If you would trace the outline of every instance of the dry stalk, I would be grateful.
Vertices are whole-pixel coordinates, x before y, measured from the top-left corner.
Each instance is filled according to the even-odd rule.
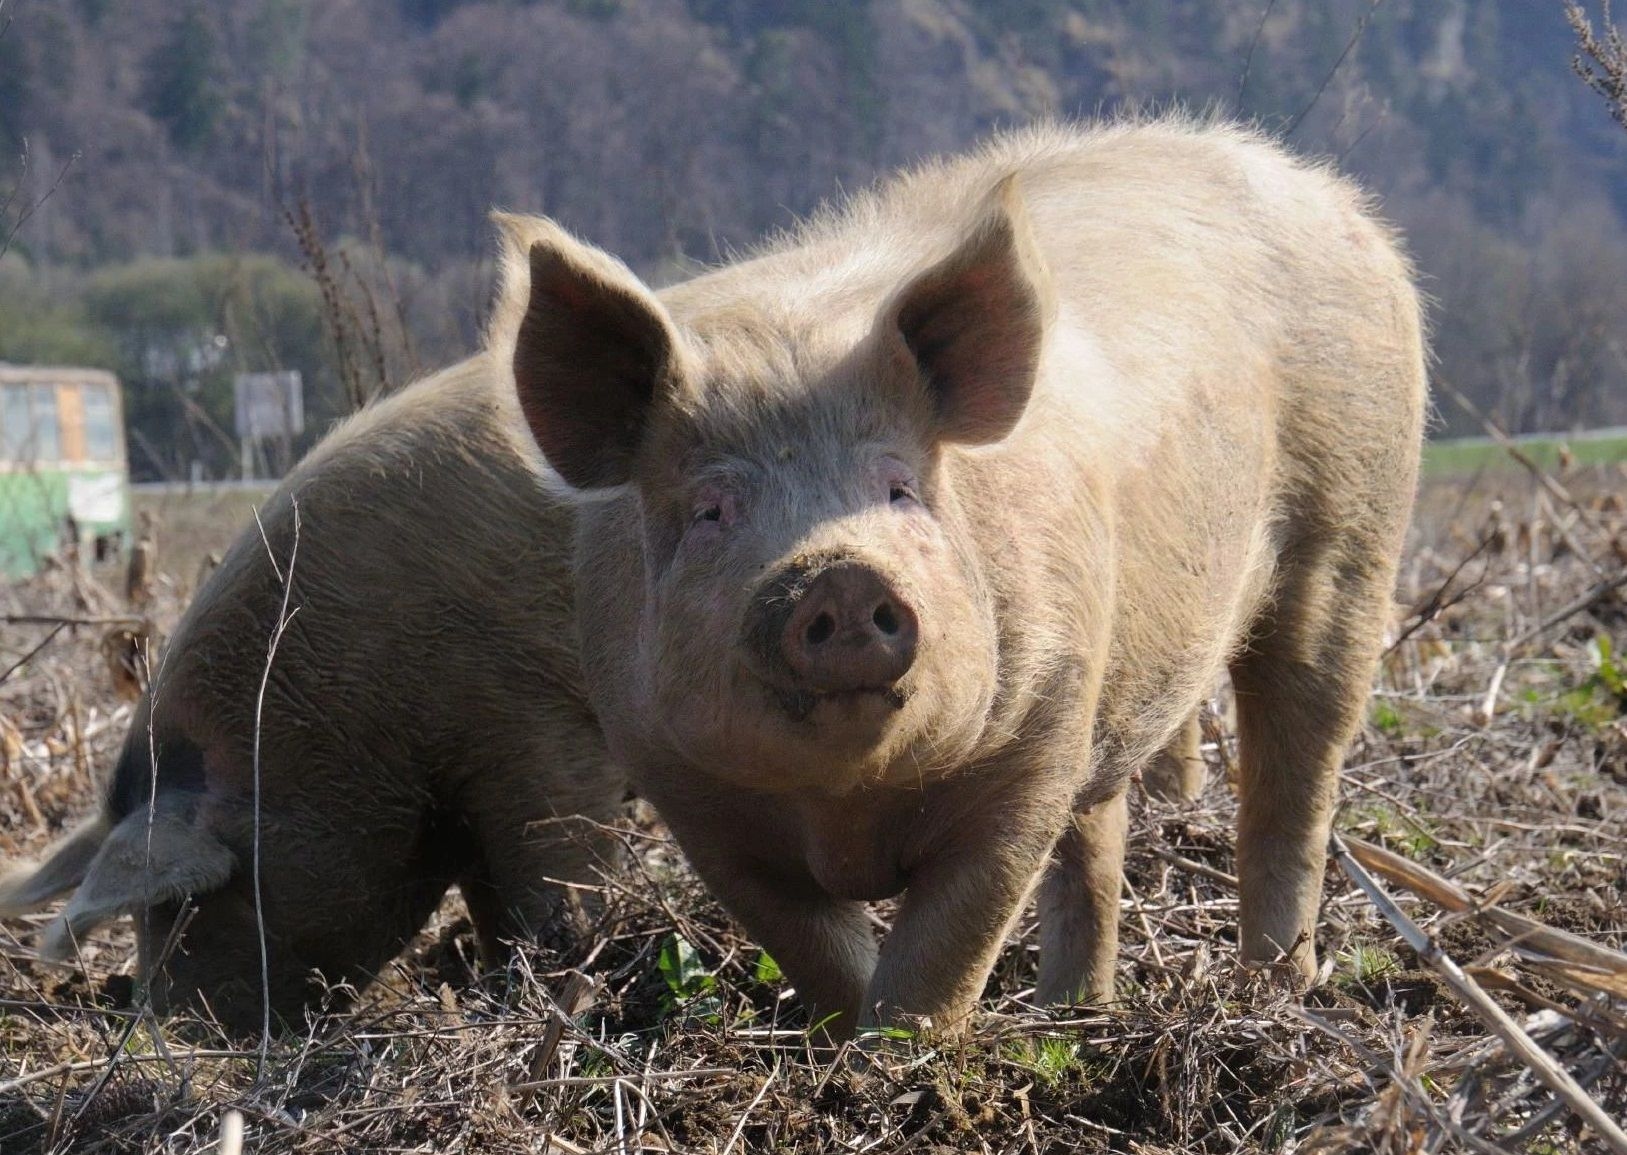
[[[1307,103],[1292,119],[1283,131],[1284,138],[1291,136],[1311,113],[1350,55],[1361,41],[1370,21],[1384,0],[1369,0],[1368,6],[1359,18],[1349,39],[1338,57],[1334,62]]]
[[[573,969],[567,977],[566,983],[529,1068],[530,1078],[528,1083],[510,1089],[521,1094],[521,1103],[527,1105],[534,1099],[536,1089],[545,1084],[544,1075],[572,1021],[589,1010],[593,1004],[599,985],[598,981]]]
[[[1240,74],[1235,101],[1240,113],[1242,109],[1242,101],[1251,73],[1253,61],[1266,25],[1275,6],[1277,0],[1267,0],[1249,43]]]
[[[1527,1067],[1569,1105],[1573,1112],[1600,1136],[1616,1155],[1627,1155],[1627,1136],[1561,1065],[1540,1048],[1474,980],[1468,976],[1432,937],[1407,916],[1351,853],[1343,839],[1336,832],[1330,839],[1332,853],[1344,872],[1365,894],[1419,956],[1445,979],[1448,985]]]
[[[145,619],[137,615],[93,617],[50,614],[0,614],[0,624],[29,624],[75,626],[127,626],[144,624]]]
[[[66,178],[73,165],[81,159],[81,152],[75,151],[65,163],[51,184],[42,195],[31,203],[26,203],[13,221],[8,225],[0,224],[6,230],[0,237],[0,258],[4,257],[25,224],[56,192]],[[29,170],[29,151],[24,141],[19,174],[15,185],[0,208],[0,213],[9,212],[20,193]],[[4,25],[0,27],[1,34],[11,25],[9,16]]]
[[[1506,652],[1512,653],[1554,627],[1591,609],[1616,591],[1627,587],[1627,566],[1623,566],[1622,572],[1598,582],[1580,595],[1506,643]]]
[[[1602,532],[1602,528],[1593,514],[1580,503],[1565,485],[1556,479],[1519,446],[1517,442],[1496,422],[1455,386],[1437,377],[1434,381],[1435,387],[1445,392],[1463,409],[1477,420],[1489,436],[1516,462],[1525,469],[1535,482],[1553,498],[1575,512],[1580,520],[1595,532]]]
[[[48,633],[46,637],[15,662],[0,673],[0,683],[5,682],[10,676],[40,653],[67,627],[67,623],[59,623]]]
[[[655,1083],[732,1075],[737,1072],[729,1068],[699,1068],[690,1070],[658,1071],[636,1074],[624,1074],[601,1076],[565,1076],[517,1084],[510,1089],[517,1092],[532,1092],[544,1088],[581,1087],[598,1087],[640,1082]]]
[[[777,1060],[765,1078],[761,1087],[742,1112],[729,1138],[720,1155],[729,1155],[739,1141],[751,1114],[762,1101],[779,1074],[779,1065]]]
[[[219,1155],[242,1155],[244,1130],[244,1121],[242,1113],[234,1109],[226,1111],[222,1116],[220,1132],[217,1149]]]
[[[279,567],[256,510],[255,519],[270,562],[282,585],[282,597],[277,620],[271,634],[255,705],[252,744],[252,778],[253,834],[252,881],[259,954],[262,997],[262,1030],[255,1072],[256,1083],[262,1078],[271,1041],[271,1003],[268,949],[261,882],[261,745],[264,698],[279,644],[286,629],[299,607],[289,609],[300,536],[300,514],[298,500],[292,500],[292,538],[286,573]]]

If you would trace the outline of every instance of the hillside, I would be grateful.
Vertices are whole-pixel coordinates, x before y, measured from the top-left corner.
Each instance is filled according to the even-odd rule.
[[[20,185],[11,216],[58,185],[17,234],[0,288],[1,358],[99,360],[156,389],[152,348],[196,345],[197,333],[245,324],[227,303],[237,289],[196,289],[194,270],[231,253],[301,259],[285,210],[307,201],[319,236],[379,260],[417,346],[391,362],[394,376],[455,355],[474,341],[484,301],[490,206],[549,213],[658,281],[719,257],[839,192],[924,155],[961,146],[996,126],[1171,100],[1251,117],[1359,174],[1407,231],[1434,297],[1442,374],[1518,429],[1627,422],[1627,362],[1618,333],[1627,304],[1627,138],[1568,69],[1573,45],[1558,1],[1490,4],[1456,0],[1183,0],[1152,6],[1117,0],[327,0],[63,0],[12,0],[0,46],[0,192]],[[242,367],[303,366],[337,412],[346,402],[306,301],[291,321],[251,297],[248,311],[299,333],[233,341]],[[1442,415],[1451,428],[1473,427],[1455,407]],[[150,296],[189,298],[153,314]]]

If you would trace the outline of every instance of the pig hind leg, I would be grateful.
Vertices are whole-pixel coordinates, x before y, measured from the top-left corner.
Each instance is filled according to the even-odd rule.
[[[472,774],[457,799],[454,809],[474,841],[474,864],[458,876],[486,963],[494,964],[506,957],[508,942],[527,941],[563,949],[571,940],[567,912],[590,895],[590,890],[573,890],[569,883],[590,888],[598,882],[599,871],[614,863],[619,844],[602,826],[614,818],[622,798],[624,777],[607,764],[598,732],[584,728],[576,744],[557,735],[547,750],[533,758],[516,758],[513,771]]]
[[[1197,798],[1203,787],[1205,767],[1200,751],[1201,731],[1199,713],[1195,710],[1186,720],[1166,747],[1145,766],[1142,773],[1144,786],[1150,796],[1167,801],[1190,801]]]
[[[518,854],[500,853],[498,857],[505,867],[502,884],[484,859],[467,868],[456,880],[474,928],[480,964],[487,969],[500,968],[509,961],[515,942],[536,943],[553,950],[567,951],[573,940],[567,914],[573,904],[567,890],[548,881],[569,876],[571,881],[581,881],[574,876],[585,873],[562,863],[557,849],[532,846]],[[536,859],[535,877],[520,878],[513,864],[528,857]]]
[[[1111,1001],[1113,982],[1118,943],[1118,924],[1127,823],[1127,796],[1122,793],[1110,800],[1078,811],[1060,838],[1037,894],[1041,946],[1036,1000],[1042,1005]]]
[[[1236,700],[1240,768],[1237,861],[1240,892],[1240,945],[1245,964],[1285,963],[1308,978],[1316,971],[1314,936],[1338,777],[1346,747],[1358,727],[1370,686],[1394,575],[1382,543],[1389,533],[1303,539],[1291,545],[1280,558],[1275,596],[1230,667]]]

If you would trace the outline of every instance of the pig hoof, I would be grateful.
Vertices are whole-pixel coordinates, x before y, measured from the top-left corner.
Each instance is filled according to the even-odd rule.
[[[37,950],[37,957],[41,963],[60,965],[69,965],[75,952],[73,937],[66,918],[60,917],[51,922],[41,936]]]
[[[844,1066],[855,1075],[875,1074],[890,1078],[896,1077],[901,1066],[911,1061],[920,1050],[920,1036],[912,1029],[892,1027],[862,1028],[840,1054]]]
[[[1319,985],[1327,978],[1318,970],[1314,957],[1301,956],[1293,958],[1281,957],[1271,960],[1244,960],[1239,967],[1239,978],[1246,981],[1257,976],[1264,978],[1270,987],[1293,993],[1300,993]]]

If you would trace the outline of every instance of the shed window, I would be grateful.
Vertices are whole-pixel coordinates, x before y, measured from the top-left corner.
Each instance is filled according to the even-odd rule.
[[[93,462],[108,462],[116,460],[118,455],[113,399],[110,391],[104,386],[87,385],[81,387],[81,397],[86,455]]]
[[[31,386],[32,402],[31,442],[33,451],[31,457],[32,461],[42,464],[59,462],[61,455],[60,433],[58,420],[57,387],[53,384],[36,384]]]
[[[31,422],[29,412],[28,386],[20,384],[7,384],[0,387],[0,461],[11,462],[23,461],[29,454]]]
[[[60,460],[61,446],[58,419],[56,386],[47,384],[10,384],[0,387],[0,460],[26,465],[37,464],[54,464]]]

